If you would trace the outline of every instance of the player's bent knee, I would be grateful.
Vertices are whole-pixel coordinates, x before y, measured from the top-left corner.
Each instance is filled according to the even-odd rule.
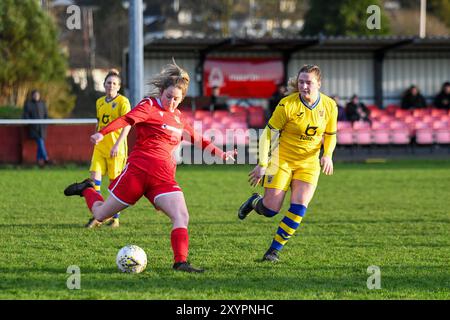
[[[273,210],[269,208],[266,207],[263,202],[263,199],[261,199],[261,200],[257,202],[255,207],[255,211],[262,215],[266,216],[267,217],[272,217],[278,214],[279,210]]]

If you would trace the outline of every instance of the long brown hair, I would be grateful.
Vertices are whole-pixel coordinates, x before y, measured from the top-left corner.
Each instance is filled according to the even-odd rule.
[[[152,86],[147,96],[156,97],[160,97],[161,93],[166,89],[171,86],[181,89],[183,98],[186,96],[188,87],[189,86],[190,78],[187,72],[179,66],[176,63],[174,59],[172,59],[173,63],[165,65],[160,73],[156,75],[147,83]]]

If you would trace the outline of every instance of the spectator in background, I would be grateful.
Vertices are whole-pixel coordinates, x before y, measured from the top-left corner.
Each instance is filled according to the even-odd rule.
[[[285,85],[281,84],[278,84],[277,87],[276,91],[273,94],[269,100],[269,118],[270,118],[281,99],[285,97],[287,89],[286,89]]]
[[[43,166],[51,163],[49,159],[45,144],[46,132],[46,124],[32,124],[28,126],[29,130],[29,137],[36,141],[37,147],[37,162],[39,166]],[[31,100],[26,101],[23,111],[23,119],[48,119],[48,113],[47,108],[45,102],[41,100],[40,92],[37,90],[33,90],[31,93]]]
[[[344,107],[340,104],[340,100],[338,95],[332,95],[331,98],[335,101],[338,108],[338,116],[337,120],[340,121],[347,121],[347,119],[345,107]]]
[[[404,94],[401,101],[401,108],[404,109],[412,109],[425,108],[426,106],[426,101],[424,97],[415,85],[412,85]]]
[[[445,82],[442,86],[440,93],[435,97],[434,101],[434,105],[436,108],[449,110],[450,108],[450,82]]]
[[[351,98],[350,102],[347,103],[346,108],[346,116],[347,120],[352,122],[352,123],[356,121],[362,121],[371,123],[370,116],[370,111],[365,104],[359,101],[359,98],[355,93]]]
[[[228,110],[228,106],[226,102],[226,97],[220,95],[220,87],[216,86],[212,88],[212,92],[210,108],[211,111],[220,110]]]

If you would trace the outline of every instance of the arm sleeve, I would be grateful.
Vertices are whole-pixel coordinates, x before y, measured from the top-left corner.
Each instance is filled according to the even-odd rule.
[[[207,148],[211,148],[211,154],[217,156],[221,158],[224,158],[225,154],[221,149],[217,147],[208,139],[197,133],[187,122],[183,117],[184,130],[183,133],[183,140],[188,141],[192,143],[197,147],[201,148],[203,150]]]
[[[324,151],[323,156],[327,156],[331,158],[336,145],[337,117],[337,106],[333,105],[332,109],[331,107],[331,112],[330,117],[327,123],[324,134]]]
[[[132,126],[138,123],[145,121],[149,119],[151,115],[149,106],[147,101],[151,100],[144,100],[138,104],[135,108],[126,114],[115,120],[98,132],[104,135],[122,128],[129,125]]]
[[[269,160],[269,155],[274,146],[278,145],[279,134],[279,130],[273,128],[268,124],[264,129],[260,137],[259,142],[259,148],[258,165],[262,167],[267,167]]]
[[[125,127],[129,125],[133,125],[132,121],[124,116],[118,118],[105,127],[99,131],[102,135],[106,135],[109,133]]]
[[[267,167],[269,159],[269,155],[271,148],[271,143],[278,144],[279,132],[285,125],[287,121],[288,117],[286,112],[286,108],[282,99],[277,106],[268,123],[260,137],[259,144],[259,160],[258,164],[262,167]]]
[[[283,100],[281,100],[277,106],[271,117],[268,122],[268,125],[271,129],[282,130],[286,123],[288,119],[288,116],[286,107]]]

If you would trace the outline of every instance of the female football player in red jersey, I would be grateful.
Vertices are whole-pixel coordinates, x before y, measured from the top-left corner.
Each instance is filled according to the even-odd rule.
[[[91,141],[96,144],[101,141],[106,134],[129,125],[135,126],[137,136],[135,145],[121,174],[110,184],[109,189],[111,196],[104,200],[100,193],[95,192],[92,181],[87,179],[80,183],[75,183],[67,187],[64,192],[66,196],[77,195],[83,196],[95,219],[101,222],[137,202],[143,195],[158,209],[164,212],[171,220],[173,227],[171,233],[171,243],[174,254],[174,262],[173,269],[188,272],[203,272],[203,269],[193,267],[187,262],[189,242],[188,229],[189,215],[182,190],[175,180],[176,163],[172,155],[174,150],[178,147],[182,139],[186,139],[203,149],[208,147],[212,154],[225,160],[234,159],[236,151],[225,152],[214,146],[211,142],[195,132],[183,117],[181,113],[177,108],[186,94],[190,79],[188,73],[174,63],[168,65],[155,77],[149,82],[153,87],[153,91],[133,108],[130,112],[114,121],[95,134],[91,136]]]

